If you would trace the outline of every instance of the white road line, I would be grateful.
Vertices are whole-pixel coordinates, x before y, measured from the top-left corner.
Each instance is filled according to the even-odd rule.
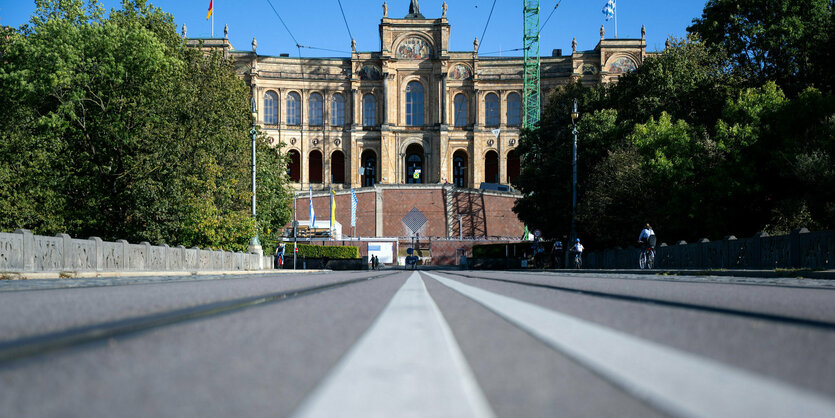
[[[492,412],[443,316],[417,273],[413,273],[394,296],[375,322],[334,369],[303,403],[294,415],[302,417],[493,417]]]
[[[635,396],[670,414],[686,417],[835,417],[835,403],[832,399],[762,376],[708,359],[680,351],[525,302],[487,291],[426,272],[432,278],[474,300],[540,339],[555,349],[603,376]]]

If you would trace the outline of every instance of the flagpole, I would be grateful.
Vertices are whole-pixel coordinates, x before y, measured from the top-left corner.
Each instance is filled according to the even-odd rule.
[[[617,32],[617,7],[615,3],[614,11],[615,29],[615,36],[616,40],[618,37]]]
[[[213,32],[214,26],[214,13],[212,13],[211,31],[211,35],[213,39],[214,37],[214,30]]]

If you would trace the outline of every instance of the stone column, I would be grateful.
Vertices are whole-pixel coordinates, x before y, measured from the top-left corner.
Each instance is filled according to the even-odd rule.
[[[388,93],[389,79],[389,73],[383,73],[383,91],[381,103],[382,119],[382,125],[388,125],[388,101],[389,97]]]
[[[357,114],[357,103],[358,105],[357,97],[357,93],[358,93],[357,89],[352,89],[351,98],[351,120],[352,128],[356,128],[358,119]]]
[[[447,94],[447,73],[443,73],[441,76],[441,95],[440,99],[441,109],[441,116],[440,121],[441,125],[447,125],[447,106],[446,102]]]

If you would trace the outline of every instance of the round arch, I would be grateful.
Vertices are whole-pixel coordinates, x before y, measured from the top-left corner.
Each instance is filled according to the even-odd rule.
[[[499,160],[498,153],[494,150],[488,150],[484,155],[484,182],[489,183],[499,183]]]
[[[301,156],[300,152],[296,149],[290,149],[288,152],[289,161],[287,169],[287,173],[290,181],[293,182],[301,182]]]
[[[331,153],[330,158],[330,174],[331,178],[330,180],[331,184],[345,184],[345,155],[343,151],[339,150],[336,150]]]
[[[361,154],[361,187],[373,187],[377,181],[378,164],[377,157],[377,153],[371,149],[365,149]]]
[[[424,148],[421,144],[413,143],[406,147],[404,158],[405,176],[405,183],[425,183],[426,174],[424,170],[425,157]]]
[[[452,183],[457,187],[467,187],[468,183],[469,163],[468,153],[463,149],[458,149],[453,152],[452,165]]]
[[[322,153],[319,149],[315,149],[310,151],[308,155],[308,175],[309,183],[322,183],[323,177],[323,158]]]

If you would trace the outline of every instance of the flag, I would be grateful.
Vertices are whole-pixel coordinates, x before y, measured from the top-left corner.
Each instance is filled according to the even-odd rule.
[[[315,215],[313,202],[312,197],[312,187],[310,187],[309,190],[309,194],[310,222],[310,228],[314,228],[315,222]]]
[[[608,0],[603,9],[602,8],[602,12],[606,17],[607,21],[613,18],[615,14],[616,6],[616,1],[614,0]]]
[[[213,0],[210,0],[210,4],[208,10],[207,16],[206,18],[207,20],[212,16],[213,12]]]
[[[330,189],[330,229],[332,233],[334,231],[333,230],[335,222],[335,191],[332,189]]]
[[[353,187],[351,187],[351,227],[356,227],[356,213],[358,201],[354,191]]]

